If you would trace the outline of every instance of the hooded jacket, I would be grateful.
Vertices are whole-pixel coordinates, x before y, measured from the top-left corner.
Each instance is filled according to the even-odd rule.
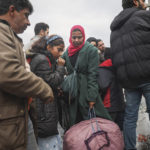
[[[115,67],[118,79],[124,88],[134,88],[141,84],[145,83],[150,82],[150,29],[150,12],[136,8],[129,8],[124,10],[113,20],[113,21],[111,25],[111,36],[110,40],[111,44],[111,54],[113,66]]]

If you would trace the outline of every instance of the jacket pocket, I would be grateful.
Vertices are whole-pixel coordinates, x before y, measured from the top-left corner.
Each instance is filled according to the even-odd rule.
[[[23,117],[19,117],[21,118],[9,119],[1,121],[0,122],[0,150],[13,149],[14,149],[21,146],[25,144],[25,121]]]
[[[1,105],[0,108],[0,150],[3,150],[14,149],[18,147],[19,147],[25,143],[25,135],[26,131],[25,124],[25,112],[23,106],[24,105]]]
[[[24,108],[25,110],[24,106],[16,105],[0,105],[0,121],[3,120],[11,119],[14,118],[21,117],[25,116],[25,113]]]

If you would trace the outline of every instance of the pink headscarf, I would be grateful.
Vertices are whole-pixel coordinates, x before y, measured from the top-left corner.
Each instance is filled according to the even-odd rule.
[[[68,55],[71,56],[73,55],[80,50],[81,50],[85,43],[85,35],[84,28],[83,27],[79,25],[76,25],[72,27],[70,33],[70,39],[69,40],[70,44],[68,50]],[[79,29],[81,31],[83,38],[83,43],[82,44],[78,46],[74,46],[72,42],[72,33],[75,29]]]

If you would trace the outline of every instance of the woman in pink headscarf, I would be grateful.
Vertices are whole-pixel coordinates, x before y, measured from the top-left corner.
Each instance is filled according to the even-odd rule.
[[[88,114],[89,108],[93,108],[94,105],[96,116],[98,116],[107,119],[111,119],[108,113],[105,109],[103,105],[98,91],[97,74],[99,59],[98,51],[97,48],[87,42],[85,42],[85,33],[83,27],[79,25],[76,25],[72,27],[70,34],[70,38],[69,40],[70,44],[66,51],[65,52],[62,57],[64,58],[66,63],[65,64],[68,74],[68,75],[74,72],[74,68],[76,70],[77,76],[78,86],[73,90],[77,90],[77,94],[76,97],[71,97],[71,101],[69,97],[68,98],[69,108],[70,126],[71,126],[83,120],[87,120],[88,118]]]

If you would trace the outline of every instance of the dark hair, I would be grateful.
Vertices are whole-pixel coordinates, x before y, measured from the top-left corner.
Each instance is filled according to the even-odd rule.
[[[64,44],[64,43],[63,39],[59,36],[61,38],[58,38],[54,40],[52,40],[52,41],[48,43],[46,42],[54,36],[55,36],[57,35],[52,35],[48,37],[45,37],[45,36],[41,38],[32,45],[32,50],[30,51],[34,52],[45,51],[47,50],[47,45],[50,45],[51,47],[55,46],[59,46],[60,44]]]
[[[46,37],[41,37],[40,39],[35,42],[32,46],[32,47],[31,51],[34,52],[35,52],[44,51],[42,50],[46,51],[46,43],[47,41]]]
[[[103,40],[101,40],[101,39],[97,39],[97,43]]]
[[[29,0],[0,0],[0,15],[3,15],[7,13],[9,9],[9,8],[12,4],[18,12],[24,9],[29,9],[30,15],[33,11],[33,7],[31,3],[30,4]]]
[[[49,25],[45,23],[41,22],[39,23],[37,23],[34,28],[35,35],[38,35],[40,32],[42,30],[47,31],[45,30],[49,29]]]
[[[133,1],[134,0],[122,0],[122,5],[123,9],[134,7],[135,5]],[[138,1],[140,0],[136,0]]]
[[[104,52],[104,56],[105,60],[110,59],[111,59],[111,49],[108,47],[107,46]]]
[[[52,35],[48,37],[47,40],[47,41],[51,41],[46,44],[48,45],[52,46],[50,47],[61,45],[59,44],[63,44],[64,46],[64,41],[63,40],[60,36],[54,35]],[[55,40],[49,40],[53,38],[53,37],[57,37],[55,38],[53,39]]]
[[[97,39],[94,37],[90,37],[86,40],[90,43],[92,42],[96,42],[96,46],[97,44]]]
[[[77,28],[72,31],[73,32],[80,31],[81,33],[81,30]]]

